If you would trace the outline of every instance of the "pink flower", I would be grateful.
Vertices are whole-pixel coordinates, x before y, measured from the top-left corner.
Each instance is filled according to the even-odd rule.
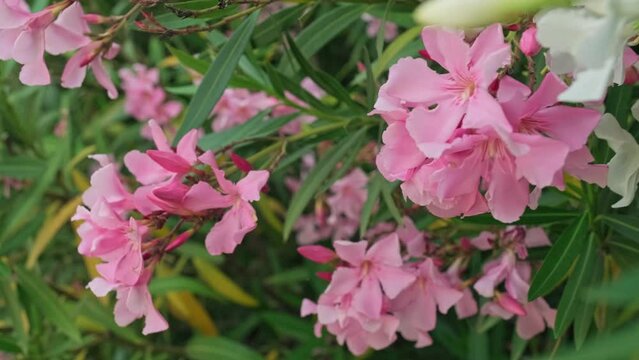
[[[450,283],[455,287],[462,292],[462,296],[455,305],[455,310],[459,319],[463,319],[475,315],[478,311],[477,303],[470,288],[466,286],[464,286],[461,278],[462,264],[462,259],[458,257],[447,270],[446,273]]]
[[[168,328],[168,324],[164,318],[155,307],[153,303],[147,286],[151,276],[151,271],[145,271],[136,283],[131,285],[116,284],[111,282],[107,279],[97,278],[90,282],[88,286],[96,296],[102,297],[112,290],[117,290],[116,301],[114,311],[116,323],[120,326],[126,326],[136,319],[145,317],[145,325],[142,332],[145,335],[163,331]]]
[[[381,28],[382,20],[369,14],[363,14],[361,18],[365,22],[367,23],[367,35],[371,38],[376,38],[377,35]],[[396,24],[387,20],[384,24],[384,38],[386,41],[390,41],[397,37],[398,30]]]
[[[342,241],[336,241],[334,245],[338,257],[351,266],[345,267],[340,267],[335,272],[326,293],[330,294],[334,292],[339,294],[345,290],[352,293],[353,308],[367,317],[373,319],[378,319],[382,310],[383,294],[392,300],[415,280],[415,276],[402,269],[402,261],[400,253],[399,240],[396,234],[392,234],[374,243],[367,252],[367,242],[363,241],[356,242]]]
[[[276,104],[276,100],[270,97],[265,92],[257,92],[253,93],[246,89],[232,89],[230,88],[225,90],[223,95],[215,106],[212,112],[215,116],[212,127],[215,132],[219,132],[237,125],[244,123],[256,115],[261,111],[268,109]]]
[[[78,48],[87,44],[90,40],[84,35],[89,31],[88,26],[83,18],[83,12],[81,6],[78,2],[67,0],[54,4],[36,13],[30,13],[28,7],[23,0],[0,0],[0,59],[5,60],[12,59],[23,65],[20,74],[20,81],[26,85],[46,85],[50,83],[50,75],[44,59],[45,51],[53,55],[58,55]]]
[[[392,302],[392,312],[400,321],[399,331],[406,340],[416,341],[416,347],[422,347],[430,345],[433,341],[427,333],[435,329],[437,308],[444,314],[463,297],[463,293],[452,286],[444,275],[440,273],[434,264],[432,259],[428,258],[414,267],[414,272],[416,279],[414,283],[399,294]]]
[[[232,253],[237,245],[241,243],[245,235],[257,227],[257,217],[253,208],[249,203],[260,199],[260,190],[265,186],[269,176],[269,172],[264,170],[254,171],[250,171],[245,177],[235,184],[226,179],[223,171],[215,168],[213,170],[223,194],[229,197],[231,207],[224,215],[220,221],[216,223],[207,235],[205,242],[207,250],[213,255],[218,255],[224,253]]]
[[[300,114],[297,118],[289,122],[280,129],[280,133],[285,134],[294,134],[300,132],[302,124],[308,124],[315,121],[317,117],[305,114]],[[301,81],[300,86],[315,98],[320,99],[326,95],[324,91],[309,77],[306,77]],[[284,104],[279,104],[273,108],[271,116],[276,117],[282,117],[299,111],[298,109]],[[305,108],[309,106],[297,97],[286,90],[285,95],[288,100],[301,107]]]
[[[367,198],[367,190],[366,186],[368,181],[366,174],[360,169],[356,168],[343,178],[335,182],[331,187],[331,195],[326,199],[330,209],[330,216],[328,219],[329,224],[334,224],[338,222],[338,217],[343,216],[349,219],[359,220],[362,208]]]
[[[428,157],[438,157],[448,147],[446,143],[460,124],[464,128],[479,128],[490,126],[501,132],[510,131],[511,127],[497,102],[488,91],[489,86],[497,77],[497,70],[510,62],[510,47],[504,42],[502,30],[498,24],[487,28],[476,38],[470,47],[463,39],[463,33],[432,27],[423,28],[422,36],[426,49],[433,60],[449,71],[445,74],[438,74],[429,68],[427,63],[424,59],[403,58],[390,69],[388,82],[381,87],[374,113],[380,114],[387,119],[401,116],[402,110],[409,111],[405,127],[410,136],[424,155]],[[434,110],[429,109],[436,105]]]
[[[533,56],[537,54],[541,50],[541,46],[536,38],[537,30],[536,25],[531,25],[522,33],[521,38],[519,44],[521,51],[527,56]]]
[[[133,208],[132,197],[123,184],[115,164],[111,163],[103,163],[105,164],[92,174],[90,180],[91,186],[82,194],[83,203],[92,209],[100,201],[106,202],[117,214],[121,215]]]
[[[143,65],[139,64],[134,64],[132,69],[123,69],[119,72],[125,94],[125,111],[135,118],[140,121],[147,121],[151,119],[155,120],[160,125],[166,124],[180,113],[182,109],[182,103],[175,101],[166,101],[166,93],[159,85],[159,70],[154,68],[148,69]]]
[[[112,60],[119,52],[120,48],[118,44],[112,43],[105,43],[102,41],[93,41],[79,49],[69,60],[66,64],[61,79],[61,85],[66,88],[77,88],[81,86],[86,76],[87,68],[91,68],[97,81],[107,92],[109,98],[114,99],[118,97],[118,92],[109,75],[104,66],[103,59]]]

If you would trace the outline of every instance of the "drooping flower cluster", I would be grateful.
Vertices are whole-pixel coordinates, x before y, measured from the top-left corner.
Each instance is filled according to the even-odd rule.
[[[271,117],[280,117],[295,113],[299,111],[297,108],[281,103],[276,99],[268,95],[264,92],[252,92],[246,89],[238,88],[230,88],[225,90],[222,96],[212,111],[214,118],[212,124],[213,130],[217,132],[245,123],[260,112],[271,109]],[[280,132],[286,134],[293,134],[300,131],[302,123],[312,123],[316,118],[309,115],[302,114],[281,128]],[[320,88],[309,78],[304,78],[299,85],[312,96],[319,99],[325,95],[324,91]],[[286,99],[295,105],[304,108],[307,104],[289,92],[285,92]]]
[[[373,114],[380,114],[389,125],[382,136],[384,144],[377,158],[377,167],[388,181],[401,180],[403,194],[415,203],[426,207],[434,214],[441,217],[466,216],[489,212],[497,219],[504,222],[516,221],[528,206],[535,208],[542,188],[550,186],[563,188],[563,176],[565,172],[589,182],[605,186],[606,166],[589,165],[594,159],[585,145],[589,135],[599,122],[600,115],[598,111],[559,104],[556,97],[568,87],[556,76],[549,73],[534,92],[524,84],[499,72],[510,63],[511,49],[504,41],[502,28],[497,24],[483,30],[470,45],[464,41],[464,33],[435,27],[425,27],[422,36],[430,63],[436,63],[448,72],[439,74],[423,59],[403,58],[390,69],[388,82],[381,87]]]
[[[409,218],[404,218],[404,224],[393,232],[384,234],[370,245],[364,240],[358,242],[338,241],[333,242],[334,251],[319,245],[309,245],[298,248],[300,254],[312,261],[329,266],[332,272],[317,274],[330,282],[316,302],[304,299],[301,308],[302,316],[317,314],[316,336],[320,337],[323,328],[335,336],[340,344],[346,344],[353,354],[361,355],[369,348],[380,350],[392,344],[399,334],[419,347],[430,346],[433,341],[429,334],[437,325],[437,312],[444,314],[454,307],[459,318],[466,318],[479,313],[509,319],[516,316],[516,332],[522,339],[529,339],[554,325],[555,311],[541,298],[528,302],[527,298],[532,265],[527,260],[527,248],[550,245],[542,228],[525,229],[521,227],[510,227],[498,233],[483,233],[473,239],[464,238],[458,243],[436,243],[431,237],[417,229]],[[468,274],[468,267],[471,257],[481,257],[481,250],[491,250],[498,255],[487,261],[480,274]],[[472,289],[487,301],[479,311]]]
[[[141,64],[134,64],[132,69],[121,69],[119,73],[125,95],[125,111],[137,120],[145,122],[153,119],[161,126],[166,127],[171,119],[175,118],[182,110],[182,104],[177,101],[168,101],[166,93],[159,83],[159,70],[155,68],[148,68]],[[151,134],[146,133],[144,137],[151,138]],[[148,129],[147,126],[142,129]]]
[[[73,220],[83,221],[77,230],[81,240],[78,250],[81,255],[101,258],[103,262],[96,267],[100,276],[90,282],[89,287],[98,296],[103,296],[114,289],[117,293],[117,302],[115,306],[115,320],[122,327],[141,317],[147,319],[143,334],[166,330],[167,323],[153,305],[147,286],[155,266],[165,254],[180,246],[195,232],[207,223],[215,222],[205,238],[206,249],[213,255],[232,252],[242,241],[245,235],[257,226],[256,212],[249,203],[259,199],[261,190],[269,178],[268,171],[251,171],[236,184],[226,179],[224,171],[217,166],[214,155],[211,151],[201,152],[196,145],[200,136],[198,130],[192,130],[181,139],[176,148],[171,148],[158,124],[151,120],[149,125],[157,149],[143,152],[135,150],[126,154],[123,162],[139,183],[137,188],[130,192],[118,171],[117,165],[104,156],[95,157],[102,165],[91,177],[91,186],[83,195],[83,206],[79,206]],[[189,224],[189,230],[181,230],[182,224]],[[164,233],[157,231],[166,227],[173,227]]]
[[[79,2],[72,0],[64,0],[53,4],[40,11],[32,13],[24,0],[0,0],[0,59],[5,60],[12,59],[21,64],[20,81],[27,85],[46,85],[51,83],[51,77],[44,58],[45,54],[58,55],[77,50],[67,63],[61,77],[61,86],[68,88],[80,87],[86,75],[87,66],[92,69],[97,80],[107,91],[110,98],[116,98],[118,93],[103,65],[102,58],[111,59],[117,55],[120,47],[108,37],[93,41],[88,35],[90,29],[85,15]]]
[[[332,185],[325,202],[321,201],[316,203],[315,214],[303,215],[297,222],[295,226],[297,233],[297,243],[302,244],[310,244],[326,238],[339,239],[350,239],[358,229],[362,208],[367,198],[367,187],[368,179],[365,173],[360,169],[356,168]],[[292,191],[296,191],[299,183],[288,181]]]

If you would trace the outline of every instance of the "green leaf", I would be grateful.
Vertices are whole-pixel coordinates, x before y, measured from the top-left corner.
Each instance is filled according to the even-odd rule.
[[[40,160],[24,157],[14,157],[16,158],[11,158],[0,160],[0,176],[5,176],[20,179],[33,179],[39,177],[46,167],[46,163]]]
[[[515,222],[512,224],[525,225],[544,225],[573,220],[581,214],[572,210],[566,210],[544,207],[540,207],[534,210],[529,209]],[[466,217],[462,220],[457,220],[462,222],[489,225],[503,225],[503,223],[495,219],[489,214],[481,214],[481,215]]]
[[[249,139],[253,139],[270,135],[292,120],[297,117],[297,114],[292,114],[272,119],[267,118],[269,109],[258,114],[245,123],[220,132],[207,134],[200,140],[199,145],[202,149],[216,151],[232,144],[241,142]]]
[[[0,349],[2,352],[11,353],[22,353],[22,349],[21,348],[15,340],[9,337],[5,336],[0,336]]]
[[[591,360],[614,359],[631,359],[636,355],[639,350],[639,343],[637,340],[639,337],[639,322],[634,324],[621,330],[608,334],[589,342],[583,346],[581,350],[576,351],[565,348],[561,350],[554,356],[539,357],[536,359],[561,360]]]
[[[106,328],[113,334],[125,340],[130,343],[137,344],[145,344],[145,338],[136,330],[132,327],[122,327],[117,325],[114,320],[113,311],[110,307],[108,309],[98,302],[96,298],[92,294],[88,294],[80,300],[77,309],[78,316],[82,316]]]
[[[186,352],[189,358],[196,360],[209,360],[213,359],[218,360],[263,360],[263,357],[258,353],[239,343],[229,339],[221,337],[204,337],[198,336],[189,341],[186,347]]]
[[[364,127],[353,134],[345,137],[342,141],[331,148],[309,173],[302,184],[299,190],[293,196],[286,215],[283,232],[284,240],[288,239],[295,223],[307,205],[314,196],[324,181],[335,168],[338,162],[344,158],[348,153],[353,151],[353,145],[360,141],[368,130]]]
[[[269,325],[278,335],[292,338],[304,342],[309,342],[315,340],[315,336],[313,334],[313,325],[297,316],[293,316],[286,313],[271,311],[261,313],[262,320]]]
[[[238,28],[234,32],[231,38],[223,47],[204,77],[196,93],[192,99],[187,109],[184,122],[180,128],[175,138],[176,143],[185,134],[190,130],[197,128],[203,124],[222,95],[229,82],[238,63],[249,41],[259,15],[259,11],[256,11],[246,18]]]
[[[357,103],[351,99],[351,97],[347,90],[333,77],[319,70],[314,69],[312,65],[306,59],[288,33],[286,35],[288,45],[291,52],[305,74],[309,76],[314,82],[328,93],[337,99],[355,108],[362,108],[361,104]]]
[[[313,55],[331,40],[360,18],[367,8],[367,6],[356,4],[338,6],[322,15],[303,30],[299,34],[295,39],[295,41],[304,57],[309,57]],[[280,70],[284,71],[291,68],[288,58],[284,57],[279,67]]]
[[[78,329],[75,325],[72,318],[64,306],[50,288],[37,276],[20,267],[15,268],[18,279],[18,286],[29,296],[29,301],[33,302],[46,318],[48,318],[51,324],[59,329],[63,333],[73,340],[77,342],[81,341],[81,335]]]
[[[61,167],[67,151],[66,146],[60,146],[57,151],[49,161],[44,172],[30,191],[24,194],[24,198],[20,201],[19,206],[17,206],[5,220],[3,227],[3,232],[0,236],[0,244],[2,244],[18,230],[28,222],[30,215],[34,215],[32,210],[40,201],[49,187],[53,182],[58,171]]]
[[[359,226],[360,237],[364,238],[363,237],[368,227],[372,213],[374,207],[378,200],[380,196],[383,185],[386,180],[378,173],[380,172],[375,172],[371,179],[369,181],[367,185],[367,198],[362,208],[360,220],[360,228]]]
[[[576,312],[575,317],[573,330],[576,350],[579,350],[583,345],[590,329],[594,316],[596,307],[596,303],[592,301],[588,301],[584,295],[580,300],[580,305]],[[589,279],[583,285],[584,288],[590,288],[599,283],[603,275],[603,257],[597,256],[593,265],[594,268]]]
[[[542,266],[534,276],[532,280],[528,295],[529,301],[533,300],[548,293],[561,283],[570,269],[575,259],[580,253],[582,248],[586,241],[586,236],[588,228],[588,215],[585,211],[581,217],[575,221],[564,231],[553,245],[544,259]]]
[[[170,292],[185,291],[194,294],[216,299],[222,299],[221,296],[203,283],[195,279],[195,278],[179,276],[173,276],[171,277],[163,277],[153,278],[149,285],[149,290],[152,295],[161,295]]]
[[[181,64],[201,74],[206,73],[209,68],[210,63],[204,60],[196,58],[190,54],[182,50],[178,49],[166,44],[167,47],[171,54],[177,58]]]
[[[400,211],[397,206],[393,198],[392,194],[394,189],[397,185],[397,183],[392,183],[385,181],[382,185],[382,197],[386,206],[396,222],[399,224],[403,223],[403,218]]]
[[[625,305],[636,301],[639,297],[639,275],[639,268],[637,268],[632,270],[624,272],[622,276],[614,281],[598,287],[589,291],[587,295],[590,300],[595,300],[604,301],[609,304],[616,305]]]
[[[511,345],[510,359],[513,360],[517,360],[521,359],[523,355],[528,344],[528,341],[523,339],[518,336],[516,332],[513,332],[513,335]]]
[[[26,351],[28,343],[28,335],[23,323],[23,317],[22,319],[23,310],[19,300],[18,296],[10,270],[0,261],[0,293],[4,301],[4,306],[8,311],[14,331],[14,336],[17,337],[17,342],[21,348]]]
[[[579,256],[579,259],[568,281],[564,290],[558,306],[554,329],[554,335],[556,339],[562,336],[572,322],[575,317],[577,309],[582,305],[584,285],[591,279],[597,257],[598,244],[595,234],[591,233],[584,248]]]
[[[269,16],[267,19],[256,26],[253,38],[257,45],[262,46],[275,41],[278,40],[282,32],[284,32],[285,28],[297,21],[305,8],[304,4],[296,6],[289,7]]]
[[[635,241],[639,243],[639,216],[623,215],[618,215],[608,214],[606,215],[601,215],[600,218],[616,232],[626,237],[631,240]]]

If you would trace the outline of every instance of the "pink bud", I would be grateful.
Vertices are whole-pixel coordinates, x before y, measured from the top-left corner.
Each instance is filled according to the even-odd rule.
[[[323,246],[317,245],[309,245],[303,246],[297,248],[298,253],[304,257],[314,262],[322,264],[327,263],[331,261],[336,258],[336,254],[331,250]]]
[[[498,293],[496,296],[497,302],[501,307],[507,311],[512,313],[518,316],[525,316],[527,313],[523,306],[516,300],[507,293]]]
[[[625,75],[624,84],[629,85],[633,85],[638,82],[639,82],[639,72],[635,68],[631,66],[626,70]]]
[[[238,169],[242,171],[243,172],[247,173],[252,170],[252,166],[247,160],[240,156],[234,153],[231,153],[230,156],[232,161]]]
[[[506,27],[507,30],[512,31],[517,31],[522,27],[519,24],[515,23],[516,24],[511,24],[507,26]]]
[[[187,241],[193,233],[193,231],[191,230],[187,230],[181,234],[176,237],[173,241],[166,246],[165,251],[166,252],[170,252],[175,249],[179,247]]]
[[[333,272],[316,272],[316,276],[319,278],[327,281],[331,281]]]
[[[523,32],[520,41],[520,48],[525,55],[529,56],[533,56],[537,54],[540,50],[541,46],[537,40],[536,37],[537,30],[535,26],[531,26]]]
[[[424,50],[419,50],[419,55],[426,60],[432,60],[432,58],[428,52],[427,50],[423,49]]]
[[[361,62],[357,62],[357,67],[358,71],[363,73],[366,72],[366,68],[364,64]]]
[[[84,20],[90,24],[102,24],[107,22],[107,18],[98,14],[85,14],[83,17]]]

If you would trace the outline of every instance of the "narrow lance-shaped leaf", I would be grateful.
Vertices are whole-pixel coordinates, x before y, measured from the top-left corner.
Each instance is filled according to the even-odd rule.
[[[590,280],[594,269],[597,255],[597,240],[595,234],[591,233],[587,241],[586,245],[582,250],[577,263],[566,285],[559,303],[554,329],[555,338],[561,336],[572,322],[576,314],[577,309],[583,305],[583,296],[584,284]]]
[[[576,310],[573,331],[574,335],[575,347],[579,350],[583,345],[590,329],[594,317],[596,306],[596,301],[589,301],[586,296],[582,293],[580,298],[581,302],[581,307]],[[587,289],[600,282],[603,274],[603,256],[596,256],[594,261],[592,273],[591,272],[590,277],[582,286]]]
[[[360,223],[360,237],[363,237],[368,227],[373,209],[379,198],[382,188],[384,180],[382,176],[376,171],[373,177],[369,180],[367,189],[368,191],[367,198],[364,204],[361,212]]]
[[[601,218],[611,229],[620,234],[626,237],[639,243],[639,216],[610,214],[601,216]]]
[[[586,211],[566,229],[552,246],[545,258],[541,267],[532,280],[528,295],[530,301],[547,294],[562,282],[576,258],[580,253],[583,246],[586,242],[586,237],[588,226],[588,213]]]
[[[256,11],[245,19],[241,25],[234,31],[233,35],[224,46],[207,72],[198,89],[187,109],[184,122],[180,128],[175,138],[176,143],[180,138],[190,130],[201,126],[208,116],[222,95],[230,80],[240,58],[249,41],[259,15],[259,11]]]
[[[21,289],[28,295],[29,301],[33,302],[44,317],[48,318],[51,324],[75,341],[80,341],[81,337],[79,330],[75,325],[72,318],[63,305],[56,296],[40,278],[18,266],[16,272],[19,281],[18,283]]]
[[[189,357],[189,358],[197,360],[208,360],[212,359],[219,360],[263,360],[262,356],[258,353],[239,343],[229,339],[221,337],[196,337],[190,341],[186,346],[186,351]]]

